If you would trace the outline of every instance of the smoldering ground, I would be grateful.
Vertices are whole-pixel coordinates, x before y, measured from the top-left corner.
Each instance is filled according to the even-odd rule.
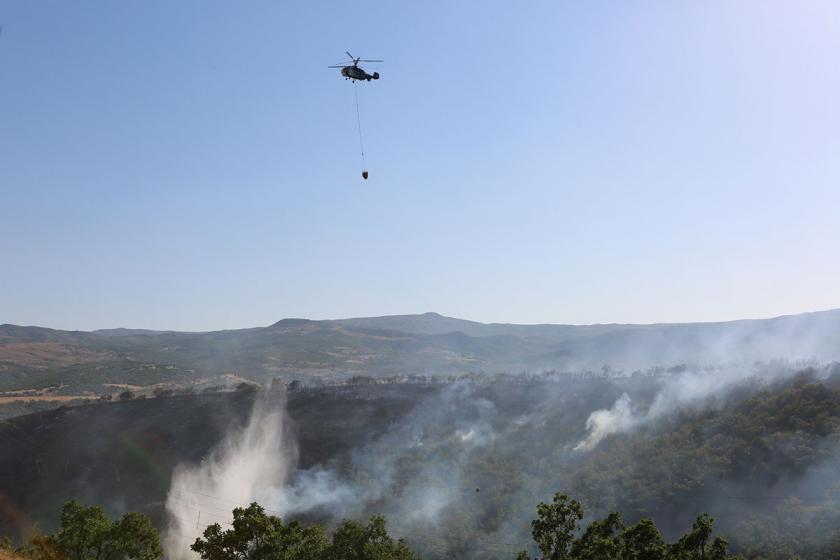
[[[412,411],[371,441],[358,441],[352,452],[305,469],[298,469],[296,442],[283,413],[283,401],[257,403],[246,425],[231,431],[203,463],[177,469],[167,505],[171,518],[167,541],[171,557],[184,557],[188,546],[206,524],[229,519],[231,506],[256,500],[276,515],[334,524],[344,518],[363,518],[375,513],[386,514],[393,534],[404,537],[427,558],[503,558],[530,542],[529,527],[537,503],[559,490],[582,499],[593,516],[620,505],[628,518],[644,514],[656,516],[668,534],[684,531],[701,508],[725,510],[714,501],[726,484],[727,497],[760,495],[768,489],[734,472],[719,480],[691,479],[690,496],[681,499],[678,492],[668,498],[644,476],[651,464],[631,450],[641,442],[662,453],[656,443],[681,423],[730,408],[760,392],[777,390],[801,369],[801,364],[774,363],[710,368],[682,368],[669,374],[655,371],[633,377],[601,378],[566,376],[517,377],[445,385],[417,403]],[[805,480],[817,467],[817,462],[780,474],[790,480]],[[837,476],[836,465],[822,462],[822,480]],[[771,511],[772,504],[751,504],[751,511]],[[829,374],[829,367],[810,374],[816,380]],[[646,483],[638,488],[624,484],[628,478]],[[724,515],[724,522],[734,527],[735,517]],[[698,443],[717,434],[698,434]],[[827,436],[821,445],[834,445]],[[698,493],[710,498],[698,501]]]

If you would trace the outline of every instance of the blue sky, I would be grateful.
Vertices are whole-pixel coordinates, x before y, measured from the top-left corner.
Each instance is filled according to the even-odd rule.
[[[199,330],[264,325],[283,317],[329,318],[429,311],[484,321],[581,323],[725,320],[840,307],[840,5],[834,2],[273,2],[149,1],[11,2],[0,11],[0,322],[82,329],[120,326]],[[352,85],[326,66],[341,60],[345,49],[367,58],[384,58],[381,81],[358,85],[370,181],[362,180]]]

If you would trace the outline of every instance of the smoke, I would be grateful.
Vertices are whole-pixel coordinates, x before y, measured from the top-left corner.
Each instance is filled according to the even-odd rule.
[[[753,376],[754,371],[736,368],[732,369],[722,368],[704,372],[686,371],[663,378],[652,402],[647,409],[633,408],[630,396],[626,393],[622,394],[609,409],[600,409],[591,413],[586,422],[587,436],[574,447],[575,451],[589,451],[595,448],[603,439],[612,434],[628,432],[636,428],[661,418],[682,408],[700,405],[708,406],[711,397],[721,394],[726,388]]]
[[[355,449],[349,459],[349,463],[322,465],[298,472],[287,488],[279,489],[274,500],[284,506],[278,508],[290,514],[302,514],[324,510],[332,518],[365,516],[374,513],[386,513],[396,524],[437,523],[439,513],[457,499],[457,493],[447,490],[465,485],[463,470],[470,452],[493,443],[496,437],[497,412],[493,403],[474,395],[467,384],[456,384],[445,388],[431,399],[419,404],[412,413],[389,428],[382,436]]]
[[[166,504],[171,523],[165,541],[168,557],[179,560],[191,557],[189,546],[208,523],[228,521],[231,508],[257,500],[271,514],[334,525],[344,518],[363,519],[373,514],[385,514],[393,535],[404,536],[426,557],[491,558],[493,543],[528,543],[534,504],[559,490],[575,493],[588,456],[605,438],[665,421],[680,409],[721,407],[738,398],[739,383],[748,395],[801,369],[801,363],[679,369],[669,374],[605,378],[537,379],[454,383],[415,393],[423,396],[413,400],[409,386],[394,390],[401,398],[377,397],[376,406],[370,406],[372,389],[348,387],[340,402],[354,407],[356,422],[376,424],[383,406],[402,409],[391,424],[306,468],[298,468],[296,441],[288,428],[284,402],[271,406],[259,400],[246,423],[231,430],[201,464],[178,467]],[[325,402],[322,414],[331,415],[332,405]]]
[[[305,513],[317,510],[330,511],[347,511],[363,497],[360,489],[354,487],[341,480],[336,472],[319,468],[299,471],[286,487],[278,485],[265,489],[264,495],[264,502],[274,511],[284,515]]]
[[[724,403],[728,394],[738,386],[747,382],[757,385],[766,385],[789,377],[802,369],[803,364],[776,361],[769,365],[760,362],[749,365],[729,365],[699,370],[691,369],[660,378],[659,387],[652,401],[646,409],[632,406],[632,401],[627,393],[622,394],[609,409],[600,409],[591,413],[586,422],[587,436],[574,447],[574,451],[591,451],[607,436],[617,433],[629,432],[638,427],[663,418],[681,409],[718,406]],[[824,377],[830,366],[822,366]]]
[[[316,465],[308,469],[297,469],[297,444],[287,425],[285,402],[270,404],[264,399],[257,400],[246,424],[229,430],[223,439],[200,464],[180,465],[174,472],[166,504],[169,523],[164,542],[167,557],[177,560],[195,558],[188,548],[210,523],[229,523],[231,509],[257,500],[269,513],[283,517],[308,516],[330,522],[345,518],[361,518],[376,513],[384,513],[403,529],[439,523],[442,512],[459,498],[458,489],[469,483],[462,474],[470,453],[491,444],[496,438],[497,411],[490,401],[475,396],[467,384],[455,384],[444,389],[378,438],[355,449],[349,458],[349,464]]]
[[[207,524],[228,522],[232,508],[261,499],[274,488],[285,485],[297,461],[297,445],[288,433],[285,401],[270,404],[263,399],[257,399],[246,425],[230,429],[220,443],[198,465],[180,465],[174,470],[166,504],[169,523],[164,542],[167,557],[176,560],[196,557],[189,548]]]
[[[630,430],[642,420],[634,415],[631,406],[631,399],[627,393],[623,393],[615,402],[612,408],[599,410],[592,413],[586,421],[586,428],[589,432],[587,437],[574,447],[574,451],[589,451],[599,444],[602,439],[611,434]]]

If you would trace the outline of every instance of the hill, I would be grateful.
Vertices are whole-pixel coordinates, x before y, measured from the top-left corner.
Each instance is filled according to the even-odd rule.
[[[4,488],[3,501],[14,508],[0,508],[0,534],[20,535],[31,527],[29,521],[52,529],[55,524],[54,514],[63,502],[74,497],[106,506],[113,512],[126,508],[150,513],[159,524],[163,524],[163,506],[174,467],[181,462],[199,463],[231,426],[241,425],[247,418],[257,395],[252,392],[235,392],[141,400],[70,407],[17,417],[0,423],[0,487]],[[300,446],[299,465],[305,468],[347,455],[356,443],[376,439],[395,420],[410,412],[415,404],[435,388],[419,386],[375,387],[375,399],[368,387],[350,387],[298,393],[289,398],[288,410],[296,425],[296,440]]]
[[[629,372],[650,367],[683,364],[706,365],[731,361],[840,359],[840,309],[770,319],[713,323],[634,325],[529,325],[487,324],[446,317],[434,313],[339,320],[284,319],[267,327],[194,333],[122,329],[91,332],[65,331],[35,327],[0,325],[0,397],[10,397],[10,391],[52,388],[53,392],[66,396],[115,392],[115,385],[151,386],[157,384],[188,386],[203,380],[205,384],[224,383],[219,377],[230,373],[265,384],[274,379],[343,379],[355,376],[445,376],[476,372],[489,373],[556,370],[609,370]]]
[[[645,422],[639,414],[654,409],[664,391],[680,378],[590,379],[515,378],[478,383],[376,385],[306,390],[287,397],[293,431],[260,457],[249,457],[249,464],[272,464],[295,443],[299,454],[285,483],[257,490],[261,503],[287,517],[326,521],[386,513],[396,535],[405,534],[425,558],[509,558],[511,551],[529,542],[529,525],[536,503],[560,491],[579,497],[594,516],[619,507],[629,523],[651,515],[670,538],[684,531],[698,511],[709,511],[737,549],[757,558],[783,559],[796,554],[807,560],[836,558],[840,514],[835,497],[840,473],[837,450],[840,436],[840,380],[836,371],[822,381],[807,373],[771,384],[755,379],[737,384],[712,400],[672,407],[655,421]],[[177,464],[201,465],[231,426],[245,425],[256,395],[250,392],[176,397],[68,408],[21,417],[0,424],[0,484],[14,508],[0,511],[2,531],[16,533],[23,518],[52,528],[59,503],[72,497],[104,505],[115,515],[128,509],[147,512],[164,528],[164,502],[169,491],[191,524],[225,515],[233,505],[223,494],[172,489],[172,471]],[[608,434],[592,451],[577,451],[594,412],[609,410],[627,394],[637,415],[634,426]]]

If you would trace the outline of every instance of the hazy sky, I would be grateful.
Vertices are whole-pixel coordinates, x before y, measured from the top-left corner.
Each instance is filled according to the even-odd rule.
[[[6,1],[0,14],[0,322],[84,329],[116,326],[199,330],[264,325],[287,316],[326,318],[430,311],[484,321],[577,323],[687,321],[758,317],[840,306],[840,5],[836,2],[652,2],[386,2]],[[358,85],[370,181],[362,180],[352,85],[326,66],[342,60],[345,49],[367,58],[384,58],[380,81]]]

